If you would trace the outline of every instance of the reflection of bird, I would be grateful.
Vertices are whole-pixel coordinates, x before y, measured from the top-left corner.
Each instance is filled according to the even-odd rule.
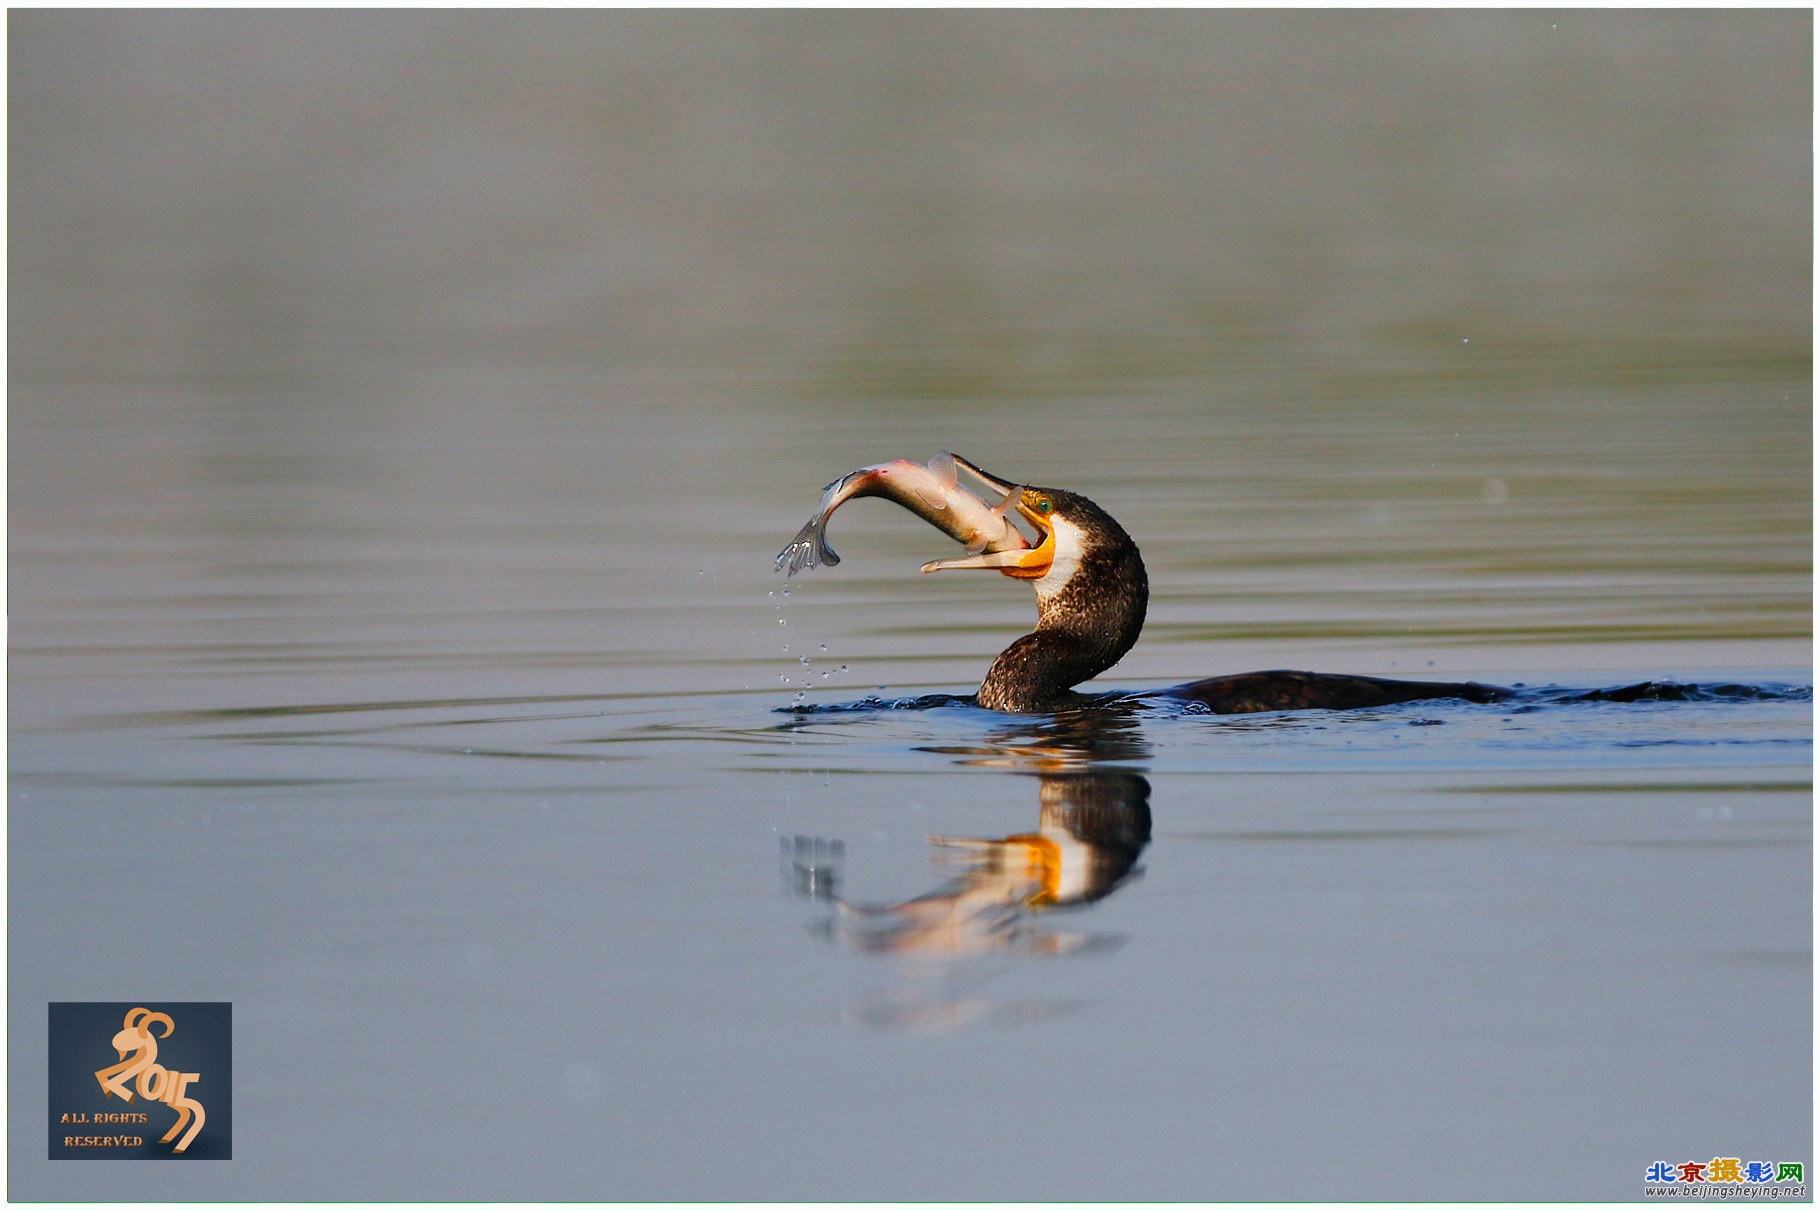
[[[981,870],[1024,869],[1032,880],[1023,905],[1032,910],[1085,905],[1105,897],[1136,871],[1138,858],[1150,840],[1149,784],[1142,776],[1121,770],[1092,773],[1040,773],[1040,817],[1038,830],[997,839],[933,836],[932,843],[971,854]]]
[[[1137,546],[1115,519],[1085,497],[1058,489],[1018,487],[965,465],[1001,491],[1019,493],[1016,509],[1041,535],[1033,549],[999,551],[933,562],[923,570],[989,569],[1034,583],[1039,613],[1036,630],[1016,640],[996,658],[977,695],[980,706],[1003,711],[1030,713],[1056,711],[1088,702],[1071,688],[1111,667],[1135,644],[1143,625],[1148,599],[1147,577]],[[1411,682],[1356,676],[1278,670],[1212,678],[1157,691],[1155,695],[1201,703],[1219,714],[1314,708],[1347,709],[1434,698],[1459,698],[1482,702],[1508,697],[1509,691],[1475,683]]]
[[[1029,915],[1053,909],[1084,906],[1104,898],[1138,872],[1137,860],[1150,840],[1149,784],[1141,775],[1124,771],[1040,774],[1038,830],[999,838],[930,836],[948,866],[959,868],[945,885],[908,901],[876,904],[850,902],[839,891],[842,842],[797,836],[783,844],[795,893],[833,906],[824,931],[854,949],[867,952],[959,958],[1009,950],[1035,955],[1068,953],[1116,944],[1112,939],[1050,932],[1027,924]]]

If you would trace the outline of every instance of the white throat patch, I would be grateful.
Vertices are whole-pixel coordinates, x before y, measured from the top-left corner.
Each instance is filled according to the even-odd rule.
[[[1067,520],[1057,517],[1049,520],[1054,536],[1054,556],[1049,570],[1033,583],[1039,603],[1059,593],[1078,570],[1085,546],[1085,534],[1083,530]]]

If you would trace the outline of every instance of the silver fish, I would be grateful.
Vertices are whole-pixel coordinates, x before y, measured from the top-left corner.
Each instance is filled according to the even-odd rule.
[[[1021,487],[989,475],[964,459],[944,451],[931,458],[926,466],[904,459],[858,469],[827,486],[817,511],[777,557],[775,568],[791,573],[820,564],[834,567],[841,559],[827,543],[826,526],[832,513],[849,499],[875,495],[895,501],[965,545],[969,554],[1029,549],[1029,542],[1006,518],[1022,493]],[[958,483],[957,468],[963,468],[994,490],[1004,492],[1002,501],[990,506]]]

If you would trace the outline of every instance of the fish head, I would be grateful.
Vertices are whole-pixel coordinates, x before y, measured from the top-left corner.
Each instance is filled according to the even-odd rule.
[[[1036,531],[1040,539],[1031,549],[993,552],[963,558],[933,561],[924,565],[921,571],[954,570],[994,570],[1013,578],[1040,581],[1054,570],[1058,557],[1058,526],[1063,536],[1061,544],[1072,549],[1080,544],[1074,526],[1058,513],[1073,494],[1045,488],[1020,488],[1008,485],[1016,494],[1014,508]]]

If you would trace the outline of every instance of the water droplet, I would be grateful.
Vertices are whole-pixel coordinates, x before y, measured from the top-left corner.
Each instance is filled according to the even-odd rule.
[[[787,621],[783,618],[778,618],[778,626],[783,626],[787,625]]]
[[[782,684],[788,684],[789,679],[787,674],[779,674],[778,679]]]
[[[826,643],[819,644],[819,651],[825,652],[829,649]]]
[[[803,656],[799,656],[799,664],[806,668],[811,664],[811,658],[805,655]]]
[[[786,586],[781,590],[784,597],[789,597],[791,592],[790,587]]]

